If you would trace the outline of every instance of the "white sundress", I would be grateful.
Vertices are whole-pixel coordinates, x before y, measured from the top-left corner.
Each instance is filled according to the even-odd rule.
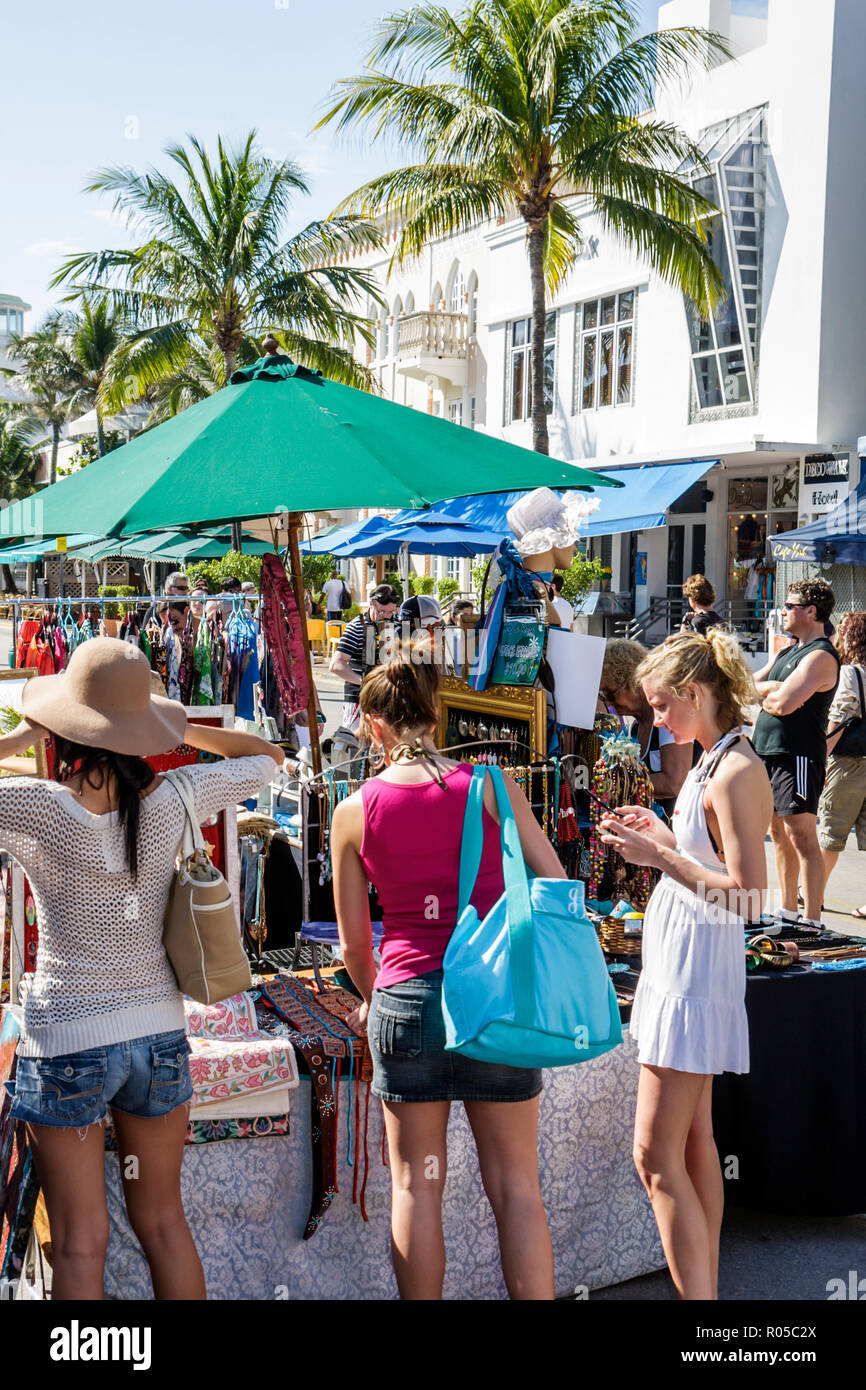
[[[629,1028],[639,1047],[639,1063],[698,1074],[745,1073],[749,1070],[748,1026],[745,1005],[745,943],[743,919],[710,902],[664,875],[650,898],[644,921],[641,971]],[[724,753],[743,731],[736,729],[725,735],[688,775],[679,794],[672,819],[678,852],[694,863],[713,870],[725,869],[710,840],[703,803],[704,788]]]

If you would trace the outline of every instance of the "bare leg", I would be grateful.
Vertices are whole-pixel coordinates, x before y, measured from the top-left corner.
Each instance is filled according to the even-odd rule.
[[[786,823],[784,819],[774,814],[771,820],[770,832],[775,852],[776,867],[783,908],[788,912],[797,913],[798,909],[797,895],[800,864],[795,850],[786,832]]]
[[[650,1197],[669,1269],[679,1297],[685,1300],[708,1300],[714,1297],[713,1264],[711,1254],[711,1236],[706,1214],[686,1165],[686,1144],[699,1107],[707,1078],[701,1075],[642,1065],[640,1069],[635,1127],[634,1156],[637,1169]]]
[[[392,1181],[392,1209],[391,1232],[392,1259],[400,1296],[404,1300],[441,1300],[445,1273],[445,1252],[441,1206],[447,1170],[446,1136],[450,1102],[383,1103]]]
[[[694,1187],[706,1218],[709,1239],[712,1286],[712,1298],[718,1298],[718,1278],[719,1244],[724,1206],[724,1190],[720,1160],[712,1129],[712,1094],[713,1076],[706,1076],[704,1088],[686,1141],[685,1156],[686,1171]]]
[[[180,1105],[165,1116],[146,1118],[112,1110],[118,1145],[118,1154],[126,1206],[131,1226],[142,1247],[150,1268],[155,1298],[159,1300],[205,1300],[206,1293],[202,1266],[186,1220],[181,1199],[180,1174],[188,1116],[188,1105]]]
[[[81,1300],[95,1301],[104,1299],[104,1268],[109,1236],[109,1225],[105,1192],[105,1142],[103,1124],[95,1123],[82,1130],[40,1125],[27,1125],[37,1171],[42,1186],[51,1232],[53,1255],[52,1301]]]
[[[826,899],[827,886],[831,874],[837,862],[839,855],[839,851],[823,849],[821,850],[824,868],[824,895]]]
[[[817,816],[805,813],[784,818],[785,830],[799,863],[799,876],[804,898],[804,916],[812,920],[820,921],[823,902],[823,892],[826,875],[825,865],[817,836]]]
[[[551,1300],[555,1296],[553,1251],[539,1184],[537,1140],[539,1100],[537,1096],[532,1100],[510,1103],[486,1102],[467,1102],[465,1106],[477,1147],[483,1184],[496,1218],[503,1274],[510,1297],[516,1300]]]

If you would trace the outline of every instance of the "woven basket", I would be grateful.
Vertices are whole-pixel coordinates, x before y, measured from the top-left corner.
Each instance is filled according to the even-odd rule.
[[[625,919],[609,916],[602,919],[597,929],[602,948],[607,954],[623,954],[641,956],[642,938],[639,934],[625,936]]]

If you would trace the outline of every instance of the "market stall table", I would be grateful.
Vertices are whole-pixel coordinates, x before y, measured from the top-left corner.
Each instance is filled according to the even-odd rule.
[[[751,1068],[746,1076],[723,1075],[715,1080],[713,1102],[714,1132],[726,1177],[726,1202],[751,1209],[811,1216],[837,1216],[866,1212],[866,969],[838,972],[794,966],[782,972],[749,976],[745,998],[749,1023]]]
[[[303,1083],[293,1094],[290,1135],[187,1146],[181,1185],[187,1216],[201,1255],[210,1299],[396,1299],[389,1247],[390,1173],[382,1161],[382,1110],[375,1097],[369,1102],[367,1223],[351,1200],[352,1178],[341,1139],[338,1194],[311,1240],[302,1240],[312,1184],[309,1106]],[[637,1178],[632,1159],[632,1128],[638,1072],[634,1047],[627,1035],[622,1046],[583,1065],[546,1072],[540,1115],[540,1159],[543,1193],[554,1245],[558,1296],[605,1286],[663,1267],[664,1261],[649,1202]],[[493,1215],[482,1191],[475,1149],[462,1105],[453,1106],[448,1137],[449,1164],[444,1203],[445,1237],[448,1257],[444,1296],[451,1299],[504,1299]],[[111,1234],[106,1273],[106,1295],[114,1300],[152,1297],[146,1264],[129,1227],[122,1203],[117,1156],[106,1154],[106,1175]],[[340,1115],[349,1111],[348,1081],[340,1083]]]

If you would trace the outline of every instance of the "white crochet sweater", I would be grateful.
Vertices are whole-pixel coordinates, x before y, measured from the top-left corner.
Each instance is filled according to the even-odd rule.
[[[138,836],[138,879],[134,884],[127,868],[124,835],[117,811],[99,815],[86,811],[69,790],[56,782],[26,778],[0,779],[0,845],[18,861],[30,880],[36,905],[39,934],[37,969],[24,1009],[24,1032],[18,1049],[21,1056],[52,1057],[185,1028],[181,994],[162,945],[163,920],[185,819],[179,796],[166,781],[142,800]],[[274,774],[274,760],[266,754],[192,766],[184,769],[193,784],[200,822],[256,794]]]

